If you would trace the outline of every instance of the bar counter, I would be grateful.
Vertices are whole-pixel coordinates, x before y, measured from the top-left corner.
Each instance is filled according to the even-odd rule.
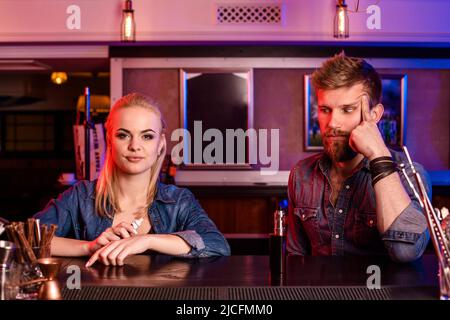
[[[86,258],[62,258],[62,266],[59,276],[64,300],[77,300],[127,299],[136,300],[148,299],[157,300],[345,300],[437,299],[439,295],[437,259],[434,255],[428,254],[413,263],[402,264],[393,262],[386,257],[335,257],[291,256],[287,258],[287,267],[285,276],[274,276],[269,273],[269,256],[237,256],[195,259],[184,259],[160,255],[138,255],[127,258],[125,267],[105,266],[98,262],[89,268],[85,268]],[[378,266],[381,272],[381,289],[367,289],[368,279],[373,273],[368,266]],[[69,289],[74,283],[74,270],[79,270],[81,274],[80,289]]]

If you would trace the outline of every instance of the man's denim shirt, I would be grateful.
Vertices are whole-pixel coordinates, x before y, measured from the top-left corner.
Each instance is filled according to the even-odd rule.
[[[201,257],[230,255],[230,248],[226,240],[216,227],[189,190],[184,188],[158,183],[157,192],[155,199],[149,209],[148,214],[151,225],[151,232],[158,234],[171,234],[179,236],[191,246],[191,251],[182,257]],[[71,188],[62,193],[57,199],[51,200],[45,209],[35,215],[43,224],[54,224],[59,225],[55,236],[91,241],[95,239],[106,229],[112,226],[112,218],[102,217],[95,212],[95,181],[84,181],[79,182]]]
[[[375,195],[372,182],[368,159],[364,159],[361,169],[346,180],[338,196],[335,207],[330,200],[331,194],[330,173],[331,161],[323,152],[298,162],[296,166],[291,170],[288,188],[289,206],[287,242],[287,249],[290,254],[307,255],[353,255],[388,254],[395,261],[402,262],[413,261],[420,257],[426,248],[429,238],[427,222],[419,203],[403,174],[399,172],[404,187],[412,201],[401,213],[387,230],[381,235],[377,228],[377,221]],[[411,169],[403,153],[391,151],[394,160],[397,164],[404,163],[406,167],[406,172],[417,191],[419,190]],[[431,197],[431,189],[428,175],[421,165],[414,163],[415,167],[424,182],[429,197]]]

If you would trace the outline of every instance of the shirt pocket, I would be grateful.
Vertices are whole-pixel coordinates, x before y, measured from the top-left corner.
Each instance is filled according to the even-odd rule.
[[[320,224],[319,208],[299,206],[294,208],[294,213],[299,219],[307,236],[309,239],[312,247],[316,246],[322,243],[322,238],[320,232],[320,227],[319,222]]]
[[[370,248],[378,247],[381,241],[381,239],[377,227],[377,217],[375,212],[360,212],[356,214],[354,227],[353,228],[353,234],[356,247],[372,247]]]

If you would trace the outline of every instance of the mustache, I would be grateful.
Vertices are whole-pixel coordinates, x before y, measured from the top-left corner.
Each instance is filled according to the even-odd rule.
[[[341,129],[330,129],[326,131],[324,135],[326,137],[348,137],[350,136],[350,132],[339,130]]]

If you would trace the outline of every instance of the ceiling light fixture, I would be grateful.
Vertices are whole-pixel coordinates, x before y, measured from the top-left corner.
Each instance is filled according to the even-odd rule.
[[[349,36],[349,20],[347,10],[347,6],[345,2],[345,0],[337,0],[336,9],[336,13],[334,19],[334,37],[337,38],[348,38]]]
[[[66,82],[68,78],[68,77],[66,72],[53,72],[51,75],[51,81],[56,84],[59,85],[60,85]]]
[[[125,42],[132,42],[136,40],[135,35],[136,27],[134,17],[134,11],[132,8],[132,1],[130,0],[126,0],[125,5],[125,10],[124,8],[122,13],[121,34],[121,40]]]

